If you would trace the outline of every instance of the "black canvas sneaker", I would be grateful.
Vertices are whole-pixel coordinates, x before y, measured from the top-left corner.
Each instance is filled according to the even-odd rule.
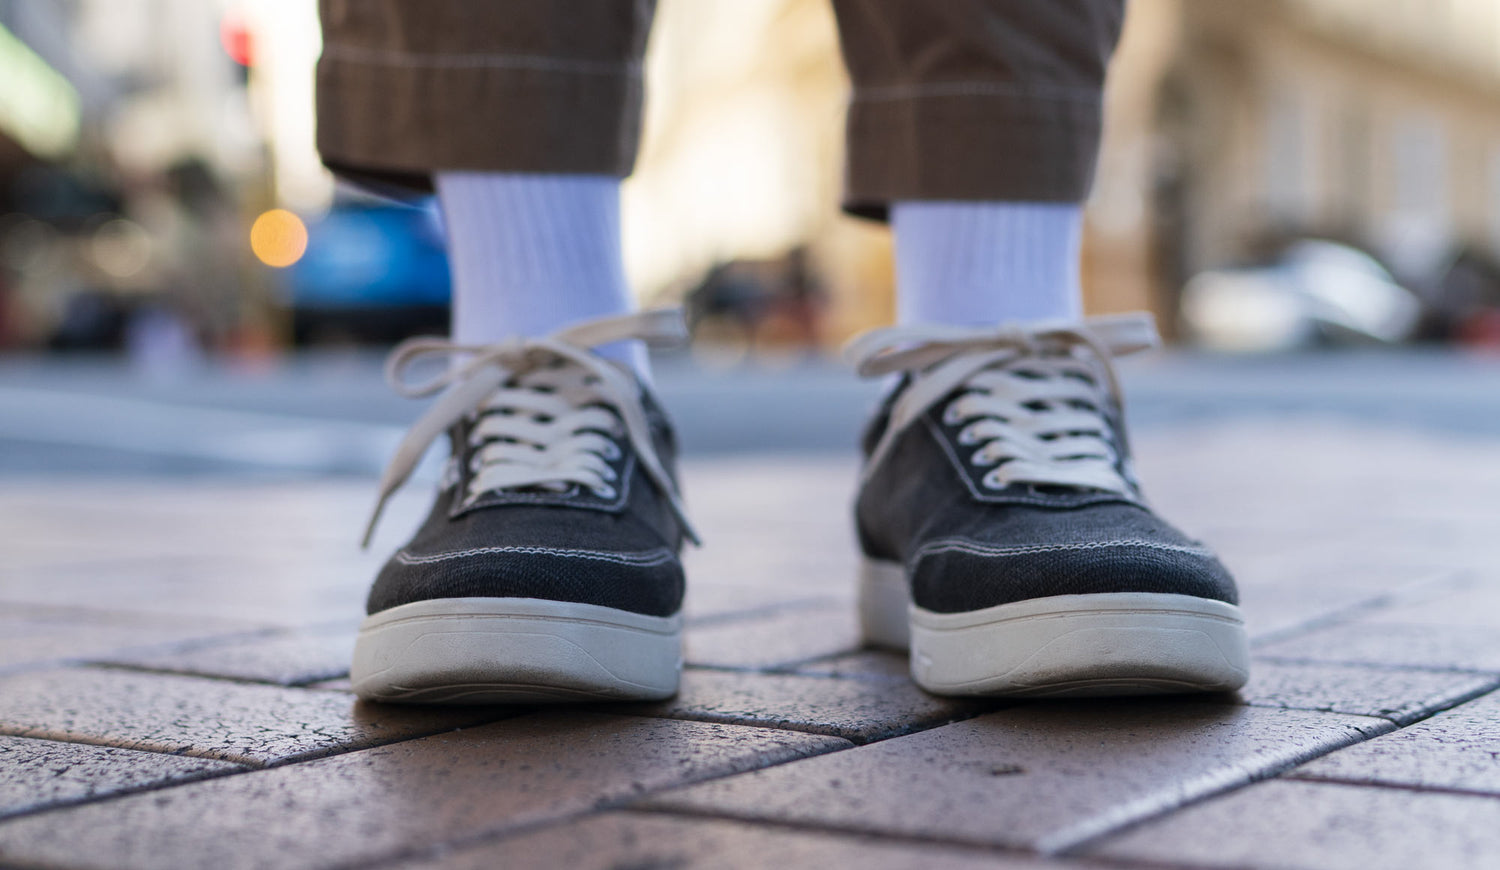
[[[651,391],[626,369],[590,352],[590,348],[626,339],[675,340],[683,336],[680,313],[668,309],[586,322],[541,339],[519,339],[487,347],[460,347],[433,339],[414,339],[393,352],[386,374],[396,388],[412,396],[447,390],[405,438],[384,478],[371,530],[387,497],[405,481],[433,439],[446,431],[452,451],[432,512],[410,541],[390,558],[375,581],[354,652],[351,677],[355,693],[371,700],[435,703],[479,703],[663,699],[676,693],[681,665],[682,539],[694,537],[677,496],[674,435]],[[458,360],[437,377],[416,387],[403,384],[403,370],[430,355]]]
[[[925,690],[952,695],[1101,695],[1235,690],[1248,677],[1248,645],[1232,578],[1211,552],[1161,520],[1145,505],[1132,471],[1112,357],[1155,345],[1156,331],[1148,314],[1091,319],[1082,325],[1041,324],[995,329],[920,327],[884,329],[856,339],[849,351],[864,376],[904,375],[865,434],[866,463],[856,507],[857,529],[865,557],[859,605],[865,637],[872,644],[910,648],[912,676]]]

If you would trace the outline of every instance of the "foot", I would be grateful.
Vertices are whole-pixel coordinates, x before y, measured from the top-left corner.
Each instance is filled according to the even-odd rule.
[[[374,583],[354,652],[351,678],[356,694],[370,700],[436,703],[486,703],[663,699],[676,693],[681,664],[682,538],[693,536],[680,508],[674,475],[675,445],[670,424],[647,388],[629,371],[588,351],[592,347],[622,340],[675,338],[682,326],[675,312],[650,312],[580,324],[544,339],[522,339],[487,347],[461,347],[417,338],[394,352],[388,371],[396,387],[414,396],[449,388],[404,440],[382,484],[380,504],[407,478],[431,441],[446,430],[452,450],[433,509],[410,542],[391,556]],[[458,361],[430,383],[408,388],[398,380],[403,367],[425,355],[453,356]]]
[[[867,642],[910,649],[912,675],[923,688],[939,694],[1060,696],[1139,694],[1234,690],[1248,677],[1247,643],[1233,579],[1212,553],[1156,516],[1144,502],[1131,468],[1112,356],[1150,347],[1157,339],[1148,315],[1090,319],[1085,325],[1039,325],[992,330],[933,327],[897,328],[865,335],[850,347],[863,375],[904,375],[866,432],[866,461],[855,519],[865,559],[859,608]]]

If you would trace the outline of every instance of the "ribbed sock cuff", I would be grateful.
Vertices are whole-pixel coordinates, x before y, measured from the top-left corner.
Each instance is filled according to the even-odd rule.
[[[1073,203],[905,201],[894,204],[891,215],[895,243],[898,321],[905,324],[930,323],[981,325],[1005,322],[1081,318],[1080,256],[1083,206]]]
[[[446,227],[453,285],[452,336],[457,343],[488,344],[512,335],[541,336],[578,321],[626,313],[636,306],[625,275],[620,232],[620,180],[610,176],[464,172],[441,172],[435,178]],[[633,366],[644,376],[647,372],[645,348],[636,341],[602,349],[600,353]]]

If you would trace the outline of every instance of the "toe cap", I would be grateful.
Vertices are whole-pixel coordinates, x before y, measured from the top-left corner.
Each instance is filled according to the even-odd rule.
[[[367,611],[372,614],[415,601],[445,598],[528,598],[591,604],[655,616],[670,616],[680,609],[684,587],[682,567],[675,553],[666,547],[632,552],[613,552],[537,546],[495,546],[446,551],[422,552],[408,546],[394,554],[379,574],[368,598]]]
[[[917,605],[932,612],[965,612],[1030,599],[1073,594],[1144,592],[1188,595],[1237,604],[1237,593],[1231,575],[1211,552],[1199,545],[1138,539],[1109,539],[1040,545],[1006,547],[965,539],[929,541],[910,560],[913,598]]]

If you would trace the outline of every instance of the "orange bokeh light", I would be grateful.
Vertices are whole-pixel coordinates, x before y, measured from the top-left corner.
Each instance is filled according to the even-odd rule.
[[[252,251],[259,260],[269,266],[281,268],[294,264],[301,258],[307,248],[308,238],[306,226],[297,215],[282,209],[272,209],[258,216],[251,227],[250,242]]]

